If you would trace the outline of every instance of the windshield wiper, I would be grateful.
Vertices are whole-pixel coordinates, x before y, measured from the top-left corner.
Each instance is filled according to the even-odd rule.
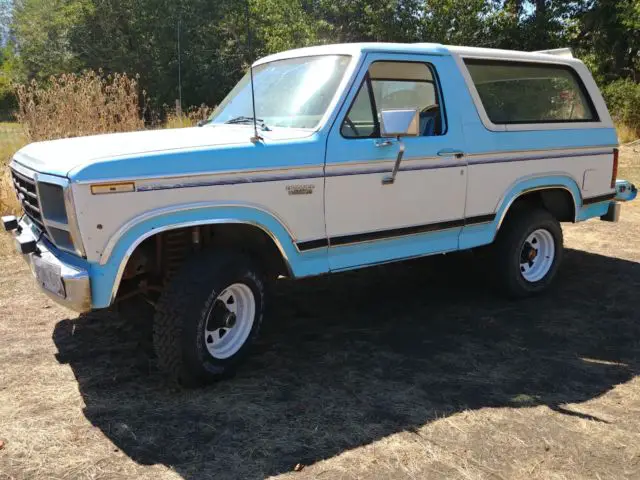
[[[225,124],[253,124],[255,118],[251,116],[239,116],[231,119],[225,122]],[[255,120],[258,126],[265,131],[269,131],[268,126],[264,122],[264,120],[260,118],[256,118]]]

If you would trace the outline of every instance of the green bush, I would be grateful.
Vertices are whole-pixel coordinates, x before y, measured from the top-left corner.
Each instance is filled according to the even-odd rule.
[[[13,113],[17,107],[17,98],[13,86],[7,81],[3,81],[3,77],[0,72],[0,121],[7,121],[13,118]]]
[[[609,111],[616,124],[624,127],[634,132],[636,137],[640,136],[640,84],[628,79],[619,79],[605,86],[602,91],[608,106]]]

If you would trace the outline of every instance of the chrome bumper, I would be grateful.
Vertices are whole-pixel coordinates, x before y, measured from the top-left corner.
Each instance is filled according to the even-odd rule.
[[[28,264],[41,290],[58,303],[70,309],[81,313],[91,311],[91,293],[89,272],[82,268],[68,263],[60,259],[60,252],[46,240],[39,240],[27,217],[19,222],[18,228],[7,232],[14,237],[16,249]],[[35,241],[36,253],[22,253],[32,248]]]
[[[621,209],[621,204],[618,202],[626,202],[635,200],[637,196],[637,187],[633,184],[625,180],[617,180],[615,187],[616,188],[614,201],[610,202],[607,213],[600,217],[601,220],[614,223],[619,221]]]

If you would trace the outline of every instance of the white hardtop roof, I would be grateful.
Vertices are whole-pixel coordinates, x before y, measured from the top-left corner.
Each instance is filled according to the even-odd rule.
[[[400,53],[425,54],[446,56],[454,54],[464,57],[472,57],[476,58],[530,61],[570,64],[574,63],[580,63],[580,61],[564,55],[542,52],[530,52],[459,46],[450,46],[434,43],[371,43],[356,43],[334,44],[309,47],[285,51],[265,57],[255,62],[256,65],[273,61],[306,56],[325,55],[350,55],[355,56],[364,53]]]

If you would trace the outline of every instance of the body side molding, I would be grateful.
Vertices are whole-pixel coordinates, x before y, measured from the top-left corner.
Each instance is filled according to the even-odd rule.
[[[299,251],[306,251],[319,248],[336,247],[374,241],[379,241],[420,234],[436,232],[465,226],[492,222],[495,218],[495,214],[488,214],[465,218],[446,221],[384,230],[337,236],[324,239],[318,239],[296,243]]]
[[[606,194],[593,197],[587,197],[583,198],[583,200],[582,204],[585,205],[589,205],[602,202],[609,201],[613,200],[616,195],[615,191],[614,193]]]

